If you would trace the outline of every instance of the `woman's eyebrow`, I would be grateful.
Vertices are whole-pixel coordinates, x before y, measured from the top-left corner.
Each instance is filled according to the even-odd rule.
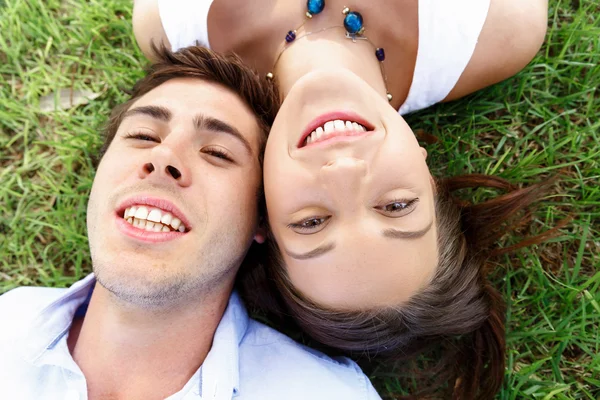
[[[305,253],[294,253],[287,249],[285,249],[286,254],[291,257],[298,260],[304,260],[314,258],[318,256],[322,255],[334,249],[336,245],[334,242],[329,242]]]
[[[433,224],[433,218],[426,227],[420,230],[414,231],[407,231],[399,230],[392,228],[386,229],[382,231],[382,236],[389,238],[396,239],[407,239],[412,240],[417,239],[422,237],[432,228]]]

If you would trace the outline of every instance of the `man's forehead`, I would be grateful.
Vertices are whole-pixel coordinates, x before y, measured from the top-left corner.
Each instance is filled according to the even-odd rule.
[[[197,113],[208,114],[214,117],[236,123],[247,123],[256,122],[256,118],[250,109],[239,96],[231,90],[220,84],[199,79],[191,78],[174,78],[158,86],[142,96],[131,105],[129,110],[139,107],[151,105],[165,108],[175,117],[195,116]]]
[[[261,131],[258,119],[252,111],[237,94],[220,84],[192,78],[177,78],[168,81],[158,86],[136,100],[126,112],[122,123],[123,129],[132,124],[137,124],[140,117],[144,122],[149,118],[162,123],[192,126],[199,130],[207,130],[226,132],[238,137],[245,145],[250,153],[256,153],[260,151]]]

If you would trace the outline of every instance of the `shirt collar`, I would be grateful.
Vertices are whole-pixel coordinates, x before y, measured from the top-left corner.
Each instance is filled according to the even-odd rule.
[[[238,294],[234,291],[230,297],[228,305],[215,333],[212,346],[203,364],[202,371],[202,399],[229,399],[233,396],[237,396],[239,392],[239,348],[248,328],[249,318],[246,310]]]
[[[201,368],[202,379],[200,384],[203,399],[229,399],[239,393],[239,347],[247,331],[249,320],[247,312],[239,295],[234,291],[231,295],[225,312],[216,330],[211,348]],[[77,310],[87,301],[96,281],[94,275],[90,274],[85,278],[75,283],[59,297],[41,310],[34,319],[28,332],[24,335],[22,346],[24,358],[33,365],[40,365],[46,363],[51,363],[46,356],[69,330]]]
[[[86,300],[95,282],[93,274],[90,274],[85,278],[75,283],[59,297],[41,310],[33,320],[29,330],[23,337],[22,347],[25,360],[35,365],[40,365],[43,361],[44,355],[55,346],[64,335],[67,334],[77,310]]]

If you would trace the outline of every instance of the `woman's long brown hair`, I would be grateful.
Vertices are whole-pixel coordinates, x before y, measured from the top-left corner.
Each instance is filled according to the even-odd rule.
[[[507,233],[516,229],[521,230],[528,224],[531,205],[542,198],[551,181],[520,189],[498,177],[476,174],[454,177],[436,182],[436,210],[438,233],[438,264],[435,275],[430,284],[401,307],[355,312],[341,311],[325,308],[307,298],[293,286],[289,279],[277,245],[271,239],[271,253],[257,268],[244,269],[239,281],[242,294],[250,304],[269,313],[272,321],[285,322],[290,315],[295,324],[327,349],[339,350],[350,356],[388,362],[402,361],[402,365],[418,365],[407,362],[425,354],[429,356],[427,367],[413,370],[412,379],[417,381],[417,391],[410,398],[435,397],[459,399],[491,399],[499,390],[503,381],[505,365],[505,305],[501,295],[492,285],[489,279],[489,258],[495,254],[542,242],[555,233],[559,226],[544,234],[526,239],[505,249],[498,248],[498,240]],[[497,189],[507,192],[489,200],[476,204],[460,199],[455,191],[468,188],[486,188]]]

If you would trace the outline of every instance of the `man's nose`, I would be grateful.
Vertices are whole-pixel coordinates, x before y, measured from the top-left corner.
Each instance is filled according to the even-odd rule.
[[[333,195],[337,195],[341,199],[348,201],[354,200],[358,198],[361,190],[361,186],[367,174],[368,170],[366,162],[363,160],[350,157],[341,157],[331,161],[321,168],[321,178],[323,183],[331,190]]]
[[[191,176],[190,169],[186,167],[182,159],[175,150],[165,143],[161,144],[153,148],[147,160],[141,167],[139,171],[140,178],[145,179],[150,178],[159,179],[163,179],[176,182],[179,186],[186,187],[191,184]]]

